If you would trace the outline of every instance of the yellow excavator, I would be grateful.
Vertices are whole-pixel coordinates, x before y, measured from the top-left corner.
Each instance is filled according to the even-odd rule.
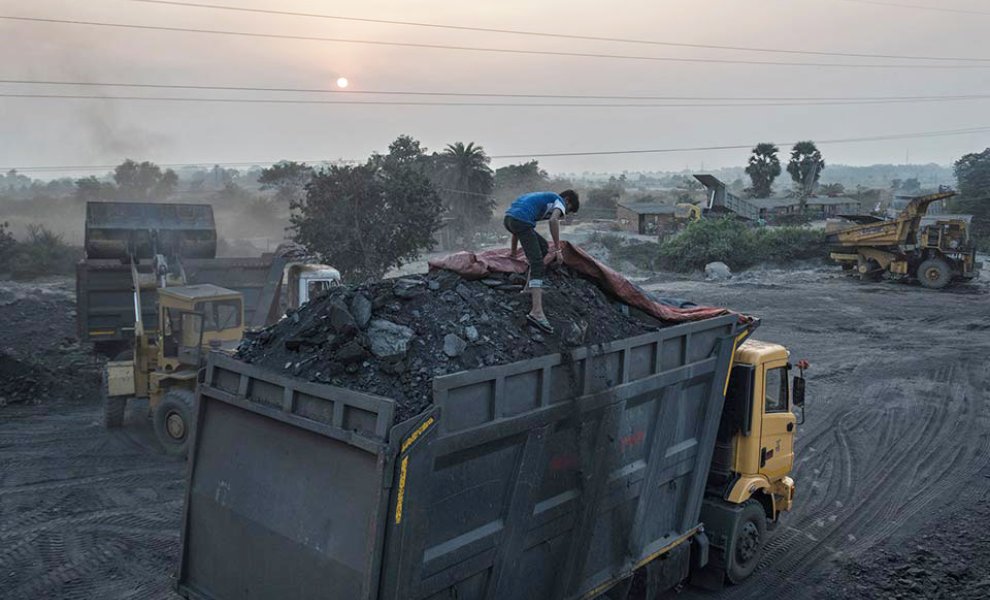
[[[861,279],[874,281],[881,279],[916,281],[927,288],[938,289],[944,288],[954,281],[969,281],[977,275],[981,265],[975,261],[975,246],[970,237],[971,215],[927,215],[928,208],[932,203],[950,198],[955,195],[954,191],[947,190],[913,198],[895,219],[886,219],[866,215],[844,216],[844,221],[830,222],[826,229],[826,239],[831,249],[830,257],[846,270],[857,272]]]

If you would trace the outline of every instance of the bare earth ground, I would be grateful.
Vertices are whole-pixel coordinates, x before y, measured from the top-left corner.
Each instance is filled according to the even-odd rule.
[[[749,582],[716,594],[686,589],[680,599],[791,598],[990,598],[990,286],[986,280],[940,293],[896,284],[862,284],[825,269],[744,273],[725,284],[662,276],[645,283],[665,294],[728,307],[763,318],[758,337],[790,346],[794,357],[810,360],[807,423],[799,428],[796,508],[774,529],[763,564]],[[125,428],[110,433],[101,428],[93,375],[81,374],[63,394],[46,395],[37,405],[11,404],[0,408],[0,598],[176,598],[170,590],[175,565],[185,465],[158,452],[141,408],[129,412]],[[46,319],[46,326],[70,330],[56,333],[28,322],[38,318],[23,307],[36,294],[56,294],[47,312],[72,310],[71,282],[39,291],[0,281],[0,350],[55,370],[51,363],[79,360],[79,352],[47,338],[72,335],[71,320]],[[14,287],[25,299],[12,302]]]

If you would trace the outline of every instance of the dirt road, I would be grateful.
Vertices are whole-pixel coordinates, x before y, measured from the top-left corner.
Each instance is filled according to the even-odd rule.
[[[668,295],[729,307],[764,319],[757,337],[789,345],[794,357],[810,360],[807,423],[799,428],[796,508],[772,533],[768,551],[757,573],[746,584],[715,594],[687,589],[681,599],[753,598],[771,596],[802,598],[987,597],[990,585],[990,465],[990,285],[986,282],[942,292],[891,284],[863,284],[824,270],[749,273],[725,283],[667,279],[652,286]],[[140,410],[130,412],[126,428],[109,434],[98,425],[99,407],[95,397],[79,400],[49,397],[36,406],[13,405],[0,408],[0,597],[119,598],[175,598],[169,590],[177,551],[184,464],[157,452]],[[6,307],[0,302],[0,322],[7,322]]]
[[[969,535],[990,538],[990,521],[977,522],[971,509],[990,498],[990,297],[986,283],[942,292],[891,284],[861,284],[838,275],[823,283],[821,272],[775,272],[717,286],[689,283],[662,286],[671,291],[729,306],[765,319],[757,337],[788,345],[794,358],[810,360],[807,421],[798,429],[795,509],[775,530],[758,572],[749,582],[716,595],[690,591],[684,598],[837,598],[888,597],[882,586],[886,567],[899,568],[898,553],[925,543],[930,526],[961,520],[972,521]],[[987,597],[988,589],[975,587],[990,578],[990,548],[986,547],[972,586],[963,581],[956,591],[916,588],[904,597]],[[895,558],[864,572],[859,568],[883,549]],[[957,556],[953,539],[932,550],[948,558]]]

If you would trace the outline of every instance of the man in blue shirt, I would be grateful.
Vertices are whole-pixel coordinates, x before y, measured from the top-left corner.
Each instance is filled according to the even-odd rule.
[[[528,286],[532,296],[532,308],[527,317],[528,321],[547,333],[552,333],[553,329],[543,311],[542,297],[544,269],[544,258],[548,252],[548,242],[534,230],[538,221],[549,220],[549,228],[555,247],[554,264],[562,261],[559,236],[559,221],[565,214],[577,212],[580,206],[578,194],[572,190],[565,190],[559,194],[552,192],[537,192],[525,194],[516,199],[506,212],[503,224],[512,235],[511,248],[511,256],[516,256],[520,243],[530,266]]]

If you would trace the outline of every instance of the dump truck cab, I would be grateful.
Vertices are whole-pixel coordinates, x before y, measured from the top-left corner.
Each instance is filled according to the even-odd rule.
[[[939,215],[921,217],[917,244],[929,258],[943,257],[947,263],[954,266],[954,276],[963,280],[972,280],[978,273],[980,266],[976,261],[975,247],[970,238],[972,215]],[[926,280],[937,280],[939,272],[919,270],[918,278],[924,285]]]
[[[755,568],[762,553],[768,523],[772,523],[792,507],[795,485],[790,475],[794,464],[794,438],[797,422],[794,409],[804,405],[804,378],[789,361],[789,353],[784,346],[750,339],[737,347],[726,389],[725,402],[717,436],[701,517],[710,544],[709,565],[693,578],[706,587],[720,587],[726,579],[736,584],[746,578]],[[801,362],[797,367],[802,371],[806,364]]]
[[[341,276],[338,270],[327,265],[310,263],[295,262],[288,265],[285,269],[283,277],[283,285],[287,289],[285,309],[297,308],[341,283]]]

